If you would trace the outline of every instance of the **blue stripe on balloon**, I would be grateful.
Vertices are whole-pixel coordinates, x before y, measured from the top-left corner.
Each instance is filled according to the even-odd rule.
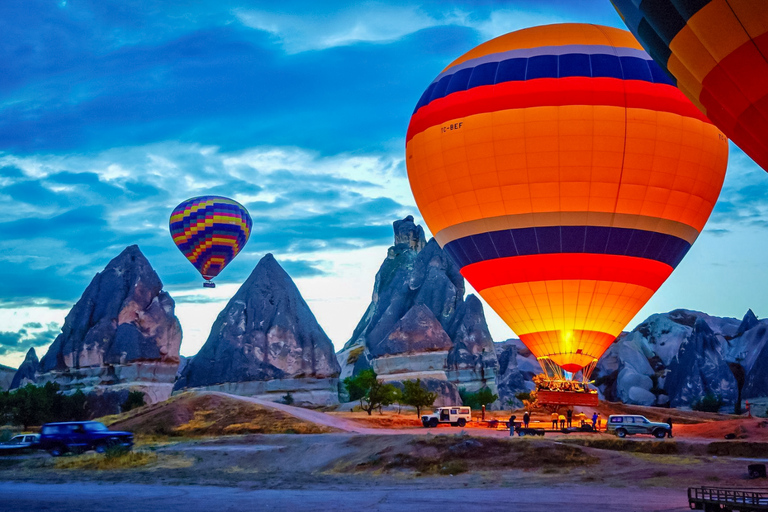
[[[669,76],[651,59],[643,52],[637,52],[647,56],[619,55],[604,53],[595,53],[591,54],[575,53],[556,55],[537,55],[529,57],[516,57],[494,62],[483,62],[473,67],[466,67],[441,75],[426,90],[417,104],[414,112],[433,101],[457,92],[483,86],[515,81],[521,81],[544,78],[588,77],[595,78],[614,78],[626,80],[639,80],[654,83],[674,85]]]
[[[468,236],[451,241],[443,247],[460,267],[486,260],[508,257],[560,253],[581,253],[604,254],[632,256],[655,260],[669,265],[675,269],[692,245],[685,240],[671,235],[656,232],[626,228],[591,226],[546,226],[495,231]]]

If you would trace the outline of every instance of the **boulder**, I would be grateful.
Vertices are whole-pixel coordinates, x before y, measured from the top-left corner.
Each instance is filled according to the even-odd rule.
[[[339,369],[331,341],[320,326],[292,280],[271,254],[267,254],[258,263],[249,277],[217,317],[206,343],[182,371],[174,389],[197,388],[222,391],[249,396],[255,396],[277,401],[290,392],[296,404],[319,405],[332,405],[339,402],[337,397]]]
[[[39,361],[34,347],[31,347],[27,353],[23,362],[19,367],[15,374],[11,383],[8,389],[16,389],[24,386],[29,383],[36,383],[37,379],[36,374],[39,368]]]
[[[174,313],[175,305],[170,295],[164,291],[162,282],[138,247],[134,245],[126,248],[99,273],[98,272],[67,316],[61,332],[40,361],[36,378],[38,385],[49,381],[58,382],[65,393],[78,389],[97,394],[136,390],[144,392],[147,404],[165,400],[170,396],[179,362],[179,351],[182,335],[180,323]],[[119,405],[111,407],[110,413],[119,413]]]

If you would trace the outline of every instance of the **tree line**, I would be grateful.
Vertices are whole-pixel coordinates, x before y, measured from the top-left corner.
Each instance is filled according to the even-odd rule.
[[[404,381],[402,385],[402,389],[394,385],[378,380],[377,375],[373,369],[367,369],[353,376],[345,378],[343,382],[349,394],[350,400],[359,400],[361,409],[371,415],[373,411],[394,404],[407,405],[416,408],[416,413],[420,418],[422,408],[432,407],[439,393],[429,391],[423,387],[420,379]],[[493,402],[499,398],[486,387],[477,392],[471,393],[461,389],[460,394],[463,404],[476,409]]]

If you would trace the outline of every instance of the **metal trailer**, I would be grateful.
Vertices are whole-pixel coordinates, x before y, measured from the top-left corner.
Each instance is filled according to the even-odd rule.
[[[738,512],[768,511],[768,489],[734,489],[710,487],[688,488],[689,509],[711,512],[717,511]]]

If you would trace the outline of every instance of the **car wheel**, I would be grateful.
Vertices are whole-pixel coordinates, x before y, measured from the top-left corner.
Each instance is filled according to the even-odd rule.
[[[49,450],[49,452],[53,457],[57,457],[61,456],[65,453],[65,449],[63,447],[59,446],[55,446]]]
[[[625,429],[621,428],[616,430],[616,435],[620,438],[624,438],[627,436],[627,432]]]
[[[458,427],[460,427],[462,428],[466,426],[466,421],[464,418],[460,418],[457,423]]]
[[[653,433],[653,434],[656,438],[661,439],[665,437],[666,435],[666,431],[662,429],[656,429]]]
[[[438,421],[436,418],[432,418],[429,422],[429,427],[434,428],[438,426]]]
[[[518,433],[519,438],[520,437],[524,437],[526,434],[526,432],[522,430],[521,429]]]
[[[106,443],[101,443],[97,445],[96,444],[95,449],[96,453],[102,454],[106,452],[108,449],[108,447]]]

